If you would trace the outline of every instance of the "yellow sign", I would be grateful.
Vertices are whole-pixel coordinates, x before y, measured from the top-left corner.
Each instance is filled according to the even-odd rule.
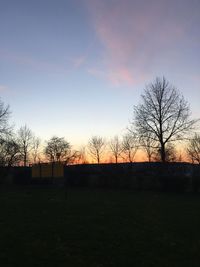
[[[54,178],[60,177],[64,177],[64,169],[63,164],[59,163],[40,163],[42,164],[37,164],[32,166],[32,178],[51,178],[56,177]]]

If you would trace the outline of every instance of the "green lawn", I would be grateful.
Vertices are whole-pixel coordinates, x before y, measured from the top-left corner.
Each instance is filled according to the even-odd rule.
[[[188,267],[200,266],[200,197],[188,194],[168,194],[144,192],[94,190],[90,189],[69,189],[66,197],[63,189],[20,187],[7,189],[0,188],[0,266],[25,266],[29,267],[36,266],[67,266],[85,266],[89,267],[112,266],[126,267],[131,266]]]

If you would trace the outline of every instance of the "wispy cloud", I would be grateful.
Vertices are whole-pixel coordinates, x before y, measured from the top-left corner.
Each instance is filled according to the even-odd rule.
[[[4,85],[0,85],[0,92],[4,92],[9,90],[9,88],[8,87]]]
[[[99,78],[107,79],[111,81],[112,85],[118,87],[124,82],[130,85],[134,83],[133,77],[132,76],[128,69],[109,70],[106,70],[108,71],[93,68],[89,68],[91,69],[88,69],[88,73]]]
[[[86,61],[87,57],[85,55],[81,55],[83,56],[80,56],[74,59],[73,62],[73,66],[76,68],[78,68],[82,66]]]
[[[72,64],[75,69],[79,68],[86,65],[88,62],[89,58],[90,58],[95,45],[95,38],[94,36],[92,40],[90,40],[90,41],[84,52],[80,55],[76,57],[72,60]]]
[[[48,72],[55,73],[60,73],[65,74],[68,72],[67,67],[57,64],[33,58],[31,55],[25,55],[22,53],[18,53],[13,51],[3,50],[0,49],[0,59],[2,59],[13,63],[19,65],[24,66],[29,68],[33,68],[35,70]]]
[[[188,36],[191,25],[187,20],[192,14],[194,6],[188,4],[189,9],[185,8],[183,10],[182,6],[187,5],[187,1],[183,0],[181,3],[172,1],[160,0],[145,1],[119,0],[114,1],[110,0],[105,1],[93,0],[89,0],[89,9],[94,22],[96,34],[104,48],[102,64],[103,63],[107,73],[107,77],[113,84],[118,86],[126,84],[131,85],[147,76],[155,69],[160,67],[161,63],[165,64],[169,63],[169,57],[174,60],[178,59],[184,40]]]

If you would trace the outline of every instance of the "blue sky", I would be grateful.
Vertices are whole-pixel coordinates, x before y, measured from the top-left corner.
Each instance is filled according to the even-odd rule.
[[[196,0],[102,0],[17,0],[0,0],[0,97],[6,103],[10,104],[12,112],[12,120],[15,124],[16,129],[25,123],[39,136],[45,141],[53,135],[63,136],[74,145],[86,144],[91,135],[101,135],[108,138],[117,134],[122,136],[132,117],[133,105],[137,105],[144,86],[154,80],[156,76],[164,76],[181,91],[190,104],[194,117],[200,117],[200,62],[199,58],[200,44],[200,1]]]

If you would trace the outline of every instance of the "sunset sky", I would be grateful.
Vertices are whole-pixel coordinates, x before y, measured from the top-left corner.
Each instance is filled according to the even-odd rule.
[[[35,134],[45,140],[49,139],[53,135],[63,136],[74,145],[86,144],[91,135],[100,135],[108,138],[117,135],[123,135],[133,116],[133,106],[137,104],[143,89],[145,85],[154,80],[156,76],[164,76],[181,91],[190,104],[193,117],[200,117],[200,0],[194,0],[0,0],[0,96],[3,101],[11,106],[12,114],[11,120],[17,129],[26,123]]]

